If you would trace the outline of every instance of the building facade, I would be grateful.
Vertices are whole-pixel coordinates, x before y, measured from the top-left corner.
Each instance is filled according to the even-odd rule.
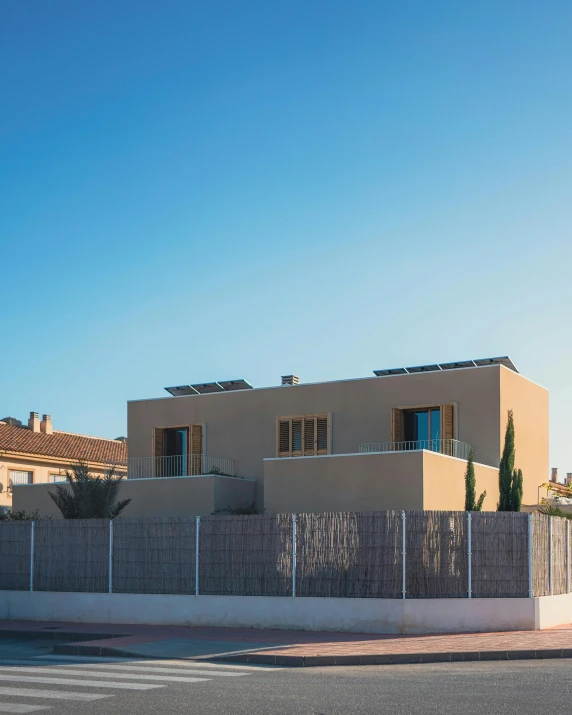
[[[286,376],[280,386],[254,389],[243,380],[166,388],[173,397],[128,402],[129,478],[158,479],[210,474],[215,480],[245,478],[253,481],[252,491],[245,490],[242,496],[252,495],[257,507],[265,513],[378,509],[462,509],[464,504],[464,472],[470,447],[474,450],[478,492],[486,490],[485,509],[495,510],[498,497],[498,469],[509,410],[513,411],[516,433],[516,464],[524,473],[524,504],[536,504],[537,486],[546,480],[548,469],[548,391],[519,374],[508,357],[378,371],[372,377],[302,385],[295,376]],[[183,508],[193,510],[189,502]]]

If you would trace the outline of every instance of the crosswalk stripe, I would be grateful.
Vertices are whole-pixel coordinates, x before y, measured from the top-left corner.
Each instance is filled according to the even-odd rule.
[[[133,675],[125,672],[119,673],[111,673],[99,671],[92,671],[72,670],[73,666],[58,667],[56,666],[50,667],[20,667],[16,666],[10,667],[0,666],[0,677],[2,677],[5,671],[15,671],[19,673],[44,673],[48,674],[52,673],[64,675],[96,677],[104,677],[112,679],[143,680],[154,680],[172,682],[191,683],[202,682],[208,680],[208,678],[183,677],[160,675],[155,676],[151,675]]]
[[[40,656],[33,662],[42,661],[57,661],[61,663],[68,662],[80,664],[83,663],[94,665],[98,663],[107,663],[147,665],[150,663],[156,663],[162,666],[175,666],[182,669],[191,668],[197,668],[215,670],[223,670],[255,672],[270,672],[283,669],[284,668],[268,665],[227,664],[209,661],[160,659],[146,658],[142,659],[138,658],[115,657],[83,656],[51,655]]]
[[[51,706],[41,706],[31,705],[12,703],[0,703],[0,712],[9,713],[30,713],[38,711],[43,710],[51,709]]]
[[[71,692],[67,691],[45,690],[30,688],[16,688],[0,687],[0,695],[5,695],[30,698],[55,699],[83,701],[89,701],[113,697],[113,695],[103,694],[99,693],[95,694]]]
[[[212,677],[239,677],[250,674],[241,672],[219,672],[213,669],[208,671],[199,669],[166,668],[160,666],[143,666],[127,664],[104,664],[94,663],[90,664],[76,663],[62,666],[66,668],[94,668],[99,671],[116,670],[126,671],[138,673],[178,674],[179,675],[194,674]],[[53,672],[58,672],[51,668],[49,669]],[[61,669],[59,672],[65,672]]]
[[[164,685],[158,684],[154,684],[122,682],[119,683],[95,680],[89,680],[73,678],[62,678],[40,677],[13,675],[2,673],[2,681],[11,681],[46,684],[61,685],[68,685],[84,687],[98,687],[133,690],[146,690],[165,687]]]

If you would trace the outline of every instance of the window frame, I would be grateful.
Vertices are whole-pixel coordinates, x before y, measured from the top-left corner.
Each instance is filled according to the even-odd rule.
[[[276,456],[280,458],[284,458],[318,456],[326,456],[331,454],[331,413],[316,413],[312,414],[308,414],[288,416],[278,416],[276,422]],[[318,447],[319,429],[319,420],[326,420],[326,447],[321,449]],[[289,425],[288,432],[288,450],[281,449],[281,431],[282,425],[287,423]],[[293,441],[294,437],[293,423],[300,423],[300,431],[301,449],[294,449]],[[313,448],[307,448],[307,439],[310,434],[312,431],[313,439]],[[308,426],[313,425],[312,430]]]
[[[13,486],[20,486],[20,484],[14,484],[11,477],[11,472],[25,472],[32,475],[31,480],[27,484],[35,484],[35,469],[23,469],[19,467],[16,467],[8,465],[7,467],[8,487]]]

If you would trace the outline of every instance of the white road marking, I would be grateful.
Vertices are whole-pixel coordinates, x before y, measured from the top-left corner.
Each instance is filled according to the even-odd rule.
[[[65,678],[38,677],[13,675],[2,672],[1,681],[11,681],[46,684],[61,685],[69,685],[85,687],[97,687],[132,690],[146,690],[165,687],[165,685],[122,682],[118,683],[105,681]]]
[[[67,691],[44,690],[28,688],[16,688],[0,687],[0,695],[5,695],[32,698],[54,699],[84,701],[89,701],[113,697],[113,695],[103,694],[95,694],[71,692]]]
[[[11,703],[0,703],[0,712],[9,713],[30,713],[43,710],[51,709],[51,706],[41,706],[21,704]]]
[[[217,670],[247,671],[254,673],[281,670],[285,668],[262,664],[238,664],[234,665],[209,661],[167,659],[141,658],[86,656],[49,655],[42,655],[33,661],[58,661],[61,663],[67,662],[80,664],[87,663],[95,666],[99,663],[113,663],[129,665],[130,664],[142,665],[157,664],[163,666],[176,666],[182,669],[191,668],[201,668]]]
[[[220,672],[213,669],[207,671],[199,669],[171,668],[166,668],[159,666],[143,666],[127,664],[103,664],[95,663],[89,664],[77,663],[75,664],[66,664],[62,666],[65,668],[94,668],[99,671],[116,670],[133,672],[138,673],[157,673],[185,675],[189,674],[204,675],[211,677],[240,677],[250,674],[241,672]],[[50,667],[51,672],[64,672],[63,670],[57,671]],[[111,677],[118,677],[115,674]]]
[[[5,671],[15,671],[19,673],[26,673],[31,674],[38,673],[79,676],[98,677],[104,677],[112,679],[143,680],[154,680],[172,682],[191,683],[202,682],[208,680],[208,678],[183,677],[159,675],[158,676],[146,675],[133,675],[125,672],[119,673],[111,673],[99,671],[91,671],[73,670],[73,665],[60,667],[55,666],[51,667],[17,667],[19,666],[10,667],[0,666],[0,677],[2,677]]]

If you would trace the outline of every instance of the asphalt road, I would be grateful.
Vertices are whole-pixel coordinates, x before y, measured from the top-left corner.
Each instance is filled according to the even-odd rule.
[[[464,715],[482,713],[497,715],[567,715],[572,711],[571,661],[565,660],[388,666],[302,668],[280,668],[196,663],[181,661],[65,657],[51,655],[54,641],[0,640],[0,712],[99,715],[174,715],[179,713],[229,715],[369,715],[381,713],[395,715]]]

